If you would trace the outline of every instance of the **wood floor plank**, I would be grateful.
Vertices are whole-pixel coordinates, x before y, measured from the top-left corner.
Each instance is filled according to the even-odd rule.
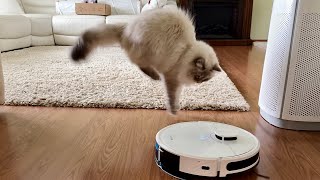
[[[223,68],[251,106],[251,110],[247,112],[223,111],[182,111],[175,117],[170,116],[163,110],[154,110],[71,108],[27,107],[0,106],[0,180],[6,179],[11,180],[61,180],[69,179],[80,180],[110,179],[115,180],[141,180],[172,180],[175,179],[160,170],[154,162],[154,146],[156,133],[162,128],[175,123],[188,121],[201,120],[231,124],[247,130],[255,135],[259,140],[261,145],[260,158],[260,163],[254,170],[239,174],[231,175],[226,179],[246,180],[257,179],[266,179],[259,175],[267,176],[274,180],[320,180],[320,132],[293,131],[276,128],[262,119],[259,114],[258,99],[263,65],[264,53],[262,49],[254,47],[214,47]]]

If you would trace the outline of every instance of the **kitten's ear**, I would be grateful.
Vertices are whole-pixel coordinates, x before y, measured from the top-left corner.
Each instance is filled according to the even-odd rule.
[[[205,60],[202,58],[198,58],[194,60],[194,65],[198,68],[204,70],[205,68]]]
[[[221,67],[217,64],[215,64],[213,68],[213,70],[220,72],[221,72]]]

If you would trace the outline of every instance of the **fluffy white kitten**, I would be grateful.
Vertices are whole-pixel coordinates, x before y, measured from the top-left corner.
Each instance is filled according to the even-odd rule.
[[[183,10],[176,8],[160,8],[143,12],[127,24],[106,24],[90,29],[83,33],[78,42],[73,48],[72,53],[72,59],[76,61],[87,58],[86,57],[95,47],[119,43],[133,63],[140,67],[141,71],[153,79],[158,80],[162,79],[165,85],[168,99],[167,102],[167,108],[171,114],[176,114],[179,109],[179,98],[183,85],[185,85],[207,81],[212,78],[217,71],[221,71],[218,60],[215,53],[212,48],[204,42],[196,40],[195,29],[189,15]]]

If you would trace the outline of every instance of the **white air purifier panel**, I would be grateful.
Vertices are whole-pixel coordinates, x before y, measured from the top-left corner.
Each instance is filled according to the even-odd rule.
[[[266,53],[266,60],[264,66],[263,77],[260,94],[260,99],[262,99],[263,103],[259,103],[260,107],[264,107],[262,108],[271,115],[275,117],[280,118],[281,111],[281,107],[283,102],[282,98],[283,96],[286,79],[286,72],[290,50],[290,44],[292,37],[292,32],[294,21],[294,17],[296,6],[295,0],[286,0],[282,1],[274,1],[273,9],[275,9],[272,14],[270,26],[268,45],[268,49]]]
[[[320,117],[320,75],[319,77],[320,71],[320,8],[313,8],[316,7],[320,7],[320,1],[313,0],[313,3],[304,3],[308,1],[301,1],[298,7],[297,12],[302,16],[297,16],[292,45],[292,50],[288,76],[287,91],[285,95],[285,100],[283,116],[282,118],[297,121],[317,121]]]
[[[272,15],[267,50],[260,94],[259,103],[261,114],[267,121],[276,126],[290,129],[307,130],[320,130],[320,0],[275,0]],[[289,13],[286,21],[280,24],[282,12]],[[291,11],[283,10],[287,8],[291,9]],[[287,28],[278,28],[282,26]]]

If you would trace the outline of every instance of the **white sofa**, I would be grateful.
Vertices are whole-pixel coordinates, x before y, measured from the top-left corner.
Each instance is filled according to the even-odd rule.
[[[57,14],[56,0],[0,0],[0,51],[6,51],[33,46],[56,45],[73,45],[80,34],[85,30],[93,26],[104,23],[113,23],[128,22],[136,14],[140,13],[139,5],[142,7],[149,0],[128,0],[131,5],[126,8],[130,8],[135,5],[132,1],[136,1],[137,11],[126,11],[114,5],[112,7],[113,10],[111,16],[80,15],[77,15],[73,12],[66,15]],[[169,0],[167,4],[170,5],[176,6],[176,0]],[[125,14],[119,14],[119,12],[123,12]],[[78,0],[68,0],[71,1],[80,1]],[[108,0],[103,1],[108,2]]]
[[[47,45],[55,45],[53,36],[52,27],[52,17],[55,13],[55,0],[43,0],[39,1],[35,0],[0,0],[0,51],[5,51],[32,46]]]

